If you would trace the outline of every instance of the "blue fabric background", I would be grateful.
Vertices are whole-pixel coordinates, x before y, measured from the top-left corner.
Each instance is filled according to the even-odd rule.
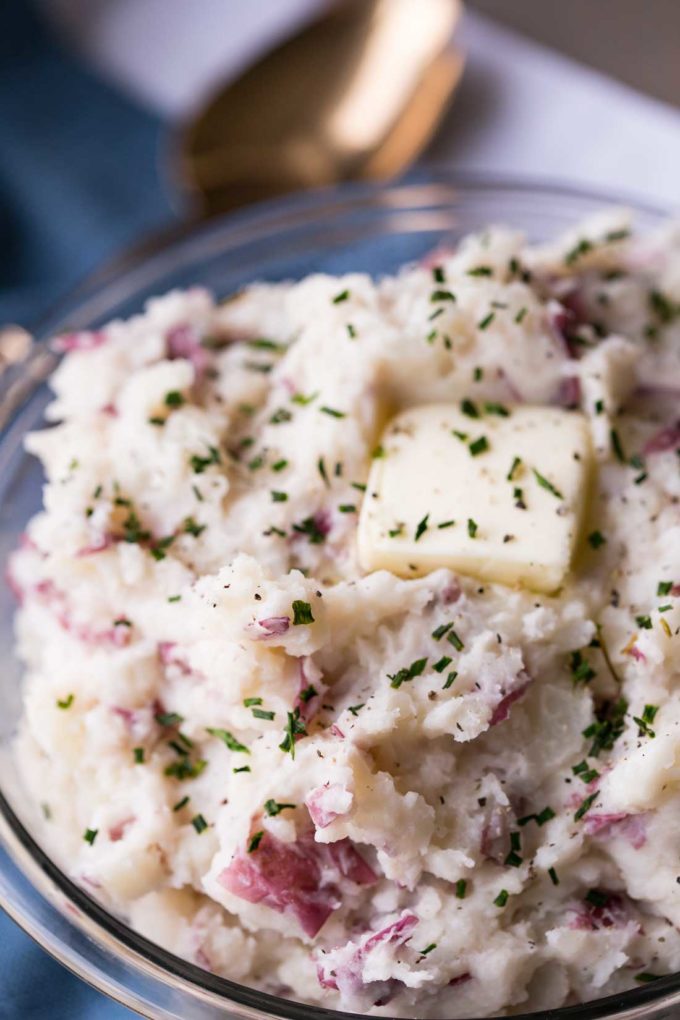
[[[159,177],[164,132],[162,124],[88,74],[72,57],[62,51],[25,0],[1,0],[0,5],[0,323],[17,322],[30,326],[51,303],[91,269],[152,229],[170,222],[172,211]],[[6,917],[0,913],[0,1017],[4,1020],[125,1020],[134,1014],[97,993],[52,960]]]

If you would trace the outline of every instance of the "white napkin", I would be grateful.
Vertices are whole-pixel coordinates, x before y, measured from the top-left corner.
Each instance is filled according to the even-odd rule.
[[[680,112],[543,47],[475,13],[467,12],[456,40],[468,54],[465,77],[450,114],[426,156],[461,168],[562,179],[636,195],[680,207]],[[253,59],[313,15],[327,0],[42,0],[61,21],[79,47],[103,73],[148,106],[170,118],[182,117],[218,82],[239,73]]]

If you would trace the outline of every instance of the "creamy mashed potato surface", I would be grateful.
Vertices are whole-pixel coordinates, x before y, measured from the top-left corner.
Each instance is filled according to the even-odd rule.
[[[391,278],[313,276],[293,284],[258,284],[220,304],[200,287],[154,299],[136,318],[57,339],[65,355],[52,378],[51,426],[26,439],[47,473],[43,508],[30,522],[8,571],[18,598],[17,642],[25,666],[24,713],[15,748],[28,791],[44,814],[44,841],[60,865],[84,888],[146,936],[214,973],[291,998],[359,1012],[418,1017],[482,1017],[589,1000],[680,969],[680,230],[674,226],[639,240],[630,234],[625,213],[598,215],[555,243],[532,248],[518,233],[492,228]],[[409,431],[394,445],[389,421],[437,404],[436,457],[408,456]],[[507,464],[522,419],[545,407],[551,436]],[[384,501],[395,518],[370,531],[368,500]],[[578,470],[563,454],[575,435]]]

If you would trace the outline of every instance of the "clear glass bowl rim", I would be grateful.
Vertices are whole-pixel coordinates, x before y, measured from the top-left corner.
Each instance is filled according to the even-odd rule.
[[[45,357],[46,340],[69,324],[82,328],[104,307],[139,286],[139,273],[154,277],[162,272],[165,260],[190,259],[193,250],[222,244],[226,232],[234,245],[270,230],[283,231],[295,225],[315,222],[322,226],[326,216],[399,205],[409,195],[417,208],[437,206],[446,200],[503,193],[530,199],[534,195],[561,200],[589,200],[607,206],[622,205],[658,220],[670,211],[640,197],[556,181],[427,167],[389,184],[349,184],[268,201],[204,224],[184,226],[134,253],[114,261],[93,274],[43,317],[34,330],[36,340],[28,361],[17,370],[10,371],[0,385],[0,402],[5,404],[0,426],[4,433],[26,401],[53,368],[54,359]],[[200,1016],[231,1016],[293,1020],[365,1020],[362,1014],[341,1012],[277,997],[214,975],[170,953],[133,931],[78,887],[45,854],[0,791],[0,843],[6,852],[0,906],[44,949],[81,978],[133,1009],[155,1016],[181,1016],[164,1008],[119,980],[109,982],[91,967],[81,945],[74,954],[63,939],[53,938],[7,890],[16,879],[29,879],[34,894],[58,910],[61,923],[65,920],[64,905],[76,908],[66,922],[152,984],[177,987],[213,1010]],[[680,1009],[680,972],[632,990],[581,1004],[514,1016],[518,1020],[634,1020],[656,1016],[656,1008]],[[39,358],[43,364],[37,372],[30,370]]]

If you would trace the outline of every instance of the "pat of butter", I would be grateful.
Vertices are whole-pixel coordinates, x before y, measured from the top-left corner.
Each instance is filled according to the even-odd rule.
[[[383,455],[373,461],[359,523],[358,548],[363,570],[387,569],[403,577],[416,577],[443,566],[484,580],[546,592],[558,589],[569,570],[586,499],[591,453],[589,426],[581,414],[556,408],[521,406],[501,408],[493,404],[496,413],[485,412],[483,404],[470,405],[466,408],[479,416],[472,417],[453,405],[427,405],[404,411],[390,422],[381,441]]]

